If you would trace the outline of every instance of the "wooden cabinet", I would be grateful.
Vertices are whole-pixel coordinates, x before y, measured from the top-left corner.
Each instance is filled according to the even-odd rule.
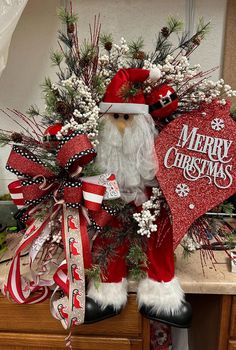
[[[226,350],[236,350],[236,340],[230,340],[229,343],[228,349]]]
[[[192,305],[193,311],[193,319],[192,326],[189,330],[189,350],[236,350],[236,296],[228,295],[198,294],[187,296]]]
[[[0,350],[40,350],[65,349],[65,339],[68,334],[63,328],[60,323],[51,316],[49,306],[49,302],[35,305],[17,305],[9,302],[7,299],[0,296]],[[127,305],[120,315],[114,317],[91,325],[83,325],[79,326],[74,330],[72,339],[73,349],[88,350],[149,350],[150,346],[150,341],[149,337],[150,331],[149,321],[143,318],[138,311],[136,301],[136,295],[130,292]],[[193,311],[193,320],[191,328],[189,330],[189,350],[236,350],[236,296],[226,295],[200,294],[188,294],[188,299],[192,305]]]
[[[48,302],[35,305],[17,305],[9,302],[6,298],[0,297],[0,349],[9,350],[14,350],[65,349],[65,338],[69,333],[62,328],[62,325],[51,316]],[[76,328],[73,333],[72,342],[74,349],[87,350],[149,350],[149,324],[148,320],[144,319],[137,310],[136,296],[130,293],[127,306],[120,315],[114,317],[91,325],[82,325]]]
[[[229,337],[228,346],[227,350],[236,350],[236,296],[232,296],[230,310],[230,315],[229,332]]]

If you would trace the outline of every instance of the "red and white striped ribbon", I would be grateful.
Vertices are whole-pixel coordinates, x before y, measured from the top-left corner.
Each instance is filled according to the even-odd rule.
[[[21,304],[24,303],[26,304],[31,303],[37,303],[47,299],[51,292],[48,286],[41,286],[38,279],[38,283],[35,282],[31,275],[31,281],[26,278],[22,278],[20,266],[20,256],[21,252],[25,250],[42,232],[50,220],[51,214],[48,214],[43,220],[39,219],[34,220],[30,226],[29,226],[17,248],[11,264],[8,276],[7,287],[6,285],[8,295],[17,303]],[[34,296],[29,296],[36,291],[40,291]],[[57,212],[59,208],[54,208],[52,213]],[[28,287],[26,290],[23,280]]]
[[[20,180],[16,180],[8,185],[9,192],[13,201],[13,202],[19,209],[23,207],[25,205],[25,201],[23,195],[22,189],[22,185]]]

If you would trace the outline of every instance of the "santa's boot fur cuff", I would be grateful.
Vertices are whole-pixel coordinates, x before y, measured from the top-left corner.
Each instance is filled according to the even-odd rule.
[[[181,305],[184,300],[184,293],[181,287],[177,278],[175,276],[171,281],[167,282],[158,282],[153,280],[149,278],[146,278],[140,281],[138,288],[137,295],[139,308],[140,306],[145,305],[150,307],[158,313],[161,312],[167,313],[174,312],[178,312]]]
[[[191,325],[192,312],[191,305],[185,301],[184,297],[184,293],[179,283],[177,278],[173,278],[170,282],[158,282],[148,278],[146,278],[139,283],[137,297],[140,311],[143,315],[149,319],[158,321],[177,327],[187,328]]]
[[[121,309],[126,304],[127,300],[127,279],[123,278],[121,282],[113,283],[106,283],[102,282],[96,286],[93,280],[89,281],[87,296],[92,299],[99,305],[100,305],[101,309],[105,309],[107,306],[111,306],[117,311]]]

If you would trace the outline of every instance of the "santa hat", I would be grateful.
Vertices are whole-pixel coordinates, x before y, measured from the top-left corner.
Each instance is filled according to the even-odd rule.
[[[127,69],[120,69],[112,79],[108,86],[102,102],[99,105],[101,113],[117,113],[140,114],[148,114],[148,106],[145,102],[143,91],[135,88],[134,84],[142,83],[148,79],[155,81],[159,80],[161,76],[161,71],[157,68],[151,70],[136,68],[131,68]]]

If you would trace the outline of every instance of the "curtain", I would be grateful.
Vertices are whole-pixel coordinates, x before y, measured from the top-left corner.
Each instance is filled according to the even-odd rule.
[[[12,36],[21,15],[26,5],[28,0],[0,0],[0,77],[7,64],[8,52]]]

